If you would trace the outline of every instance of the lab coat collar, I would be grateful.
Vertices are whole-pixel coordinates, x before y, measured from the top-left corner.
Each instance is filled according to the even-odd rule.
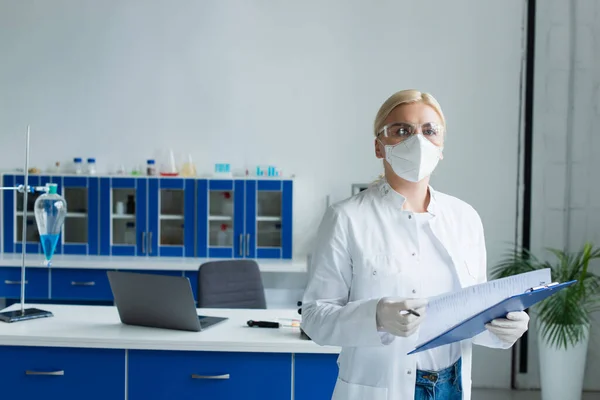
[[[394,208],[401,210],[406,202],[406,198],[402,195],[394,190],[384,177],[379,186],[379,191],[383,199],[387,202]],[[436,193],[434,189],[429,184],[428,188],[430,195],[430,200],[427,208],[427,212],[433,216],[435,216],[437,211],[437,206]]]

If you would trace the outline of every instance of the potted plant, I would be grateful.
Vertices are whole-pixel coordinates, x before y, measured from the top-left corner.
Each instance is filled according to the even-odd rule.
[[[560,291],[534,306],[531,310],[537,324],[542,400],[551,400],[581,399],[592,313],[600,309],[600,277],[588,271],[591,260],[600,258],[600,249],[587,242],[580,250],[572,253],[555,249],[547,249],[551,252],[553,261],[543,261],[537,258],[529,251],[522,249],[515,249],[492,269],[492,278],[496,279],[540,269],[551,268],[552,282],[578,281],[574,284]]]

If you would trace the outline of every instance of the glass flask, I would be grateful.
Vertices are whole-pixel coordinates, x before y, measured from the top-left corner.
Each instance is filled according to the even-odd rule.
[[[49,265],[55,250],[67,212],[67,204],[65,199],[57,193],[57,184],[48,184],[49,192],[43,194],[36,199],[34,206],[35,217],[47,265]]]

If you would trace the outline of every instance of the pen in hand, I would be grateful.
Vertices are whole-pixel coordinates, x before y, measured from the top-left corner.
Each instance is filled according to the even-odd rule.
[[[405,311],[407,312],[414,315],[418,317],[420,317],[420,314],[417,312],[411,309],[409,309]]]

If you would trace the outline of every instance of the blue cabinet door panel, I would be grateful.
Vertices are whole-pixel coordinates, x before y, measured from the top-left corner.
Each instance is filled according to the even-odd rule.
[[[136,207],[135,211],[136,215],[136,223],[137,245],[136,251],[138,256],[144,256],[148,254],[149,238],[146,234],[148,230],[148,223],[147,219],[148,207],[147,203],[148,193],[148,179],[144,178],[137,178],[135,181],[135,186],[136,190],[135,195],[135,201]]]
[[[283,181],[282,202],[282,229],[281,233],[282,237],[282,252],[281,257],[284,259],[292,259],[293,247],[293,234],[292,230],[293,220],[293,184],[291,180]]]
[[[281,191],[281,181],[279,180],[258,180],[257,183],[257,190],[262,191]]]
[[[209,215],[208,204],[209,200],[208,184],[208,180],[198,180],[196,186],[197,211],[196,212],[196,256],[202,258],[208,257],[208,231],[209,227],[208,222],[208,213]]]
[[[281,257],[281,249],[279,248],[258,248],[256,251],[256,258],[275,259],[280,259]]]
[[[209,183],[209,190],[215,190],[215,191],[219,190],[228,191],[233,190],[233,181],[231,180],[210,180]]]
[[[295,354],[294,359],[294,376],[295,400],[327,400],[331,399],[338,375],[337,354]]]
[[[99,255],[99,216],[100,212],[99,205],[99,186],[100,188],[99,178],[95,177],[90,177],[88,180],[88,251],[89,255]]]
[[[66,176],[62,178],[62,184],[58,184],[61,188],[61,194],[65,197],[65,189],[87,189],[88,185],[88,177],[78,177]],[[70,255],[87,255],[88,251],[88,244],[86,243],[63,243],[63,253]],[[90,194],[88,191],[88,205],[87,203],[88,211],[88,218],[89,218],[90,209],[89,204]],[[67,208],[68,212],[78,212],[78,210],[69,209],[69,205],[67,201]],[[90,224],[88,219],[88,243],[90,238]]]
[[[61,300],[113,300],[112,293],[106,272],[106,270],[98,269],[69,269],[71,268],[59,269],[55,268],[51,270],[52,281],[51,284],[51,298]]]
[[[39,237],[37,226],[34,219],[33,207],[32,210],[28,209],[27,230],[36,232],[36,237]],[[36,254],[40,254],[42,251],[39,240],[35,242],[26,242],[26,253]],[[28,175],[28,186],[40,186],[40,176],[36,175]],[[14,238],[15,242],[15,246],[14,248],[16,253],[22,253],[22,236]],[[25,183],[24,175],[15,175],[15,181],[16,185],[24,185]],[[32,202],[33,197],[31,193],[28,193],[28,203]],[[24,202],[24,195],[15,191],[16,196],[20,196]],[[18,223],[18,218],[15,218],[15,223]],[[22,218],[21,223],[22,225]]]
[[[193,179],[186,179],[185,182],[184,205],[184,229],[185,257],[195,257],[194,247],[195,249],[195,231],[194,227],[195,219],[195,189],[196,181]]]
[[[49,270],[46,268],[26,268],[25,285],[25,297],[26,301],[36,299],[47,299],[49,294]],[[0,298],[20,298],[21,268],[13,267],[0,267]]]
[[[84,399],[88,400],[125,399],[125,350],[95,349],[1,346],[0,351],[0,359],[11,361],[0,363],[0,385],[2,389],[1,399],[18,399],[77,400]]]
[[[159,241],[159,216],[160,212],[159,207],[159,200],[160,194],[159,190],[160,184],[160,178],[155,178],[147,180],[148,188],[147,192],[148,200],[148,246],[146,250],[147,254],[151,256],[157,256],[159,253],[159,249],[158,245]]]
[[[245,247],[244,256],[248,258],[256,258],[256,235],[257,227],[256,223],[257,205],[257,181],[254,180],[246,181],[245,190]]]
[[[151,399],[155,400],[188,399],[237,399],[254,400],[285,399],[291,396],[291,355],[275,353],[240,353],[179,351],[175,352],[157,351],[141,351],[133,350],[129,352],[128,372],[128,400]]]
[[[15,223],[15,191],[6,190],[2,192],[3,198],[3,236],[4,252],[9,253],[14,253],[15,237],[14,225]],[[8,187],[15,187],[15,179],[14,175],[4,175],[3,180],[3,186]]]
[[[142,249],[146,250],[146,243],[142,244],[142,239],[147,237],[145,236],[146,228],[146,178],[104,177],[100,179],[100,217],[99,221],[100,227],[100,255],[128,256],[143,255]],[[113,210],[112,189],[129,189],[133,190],[135,194],[136,236],[136,245],[116,244],[112,244],[112,216]]]
[[[241,258],[247,253],[246,244],[247,240],[244,234],[245,226],[244,213],[245,187],[245,182],[241,180],[236,180],[234,184],[234,221],[233,244],[233,254],[235,258]]]

